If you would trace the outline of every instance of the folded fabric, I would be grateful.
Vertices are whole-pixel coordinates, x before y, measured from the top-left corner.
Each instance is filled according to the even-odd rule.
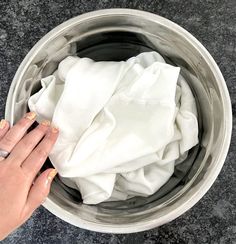
[[[198,143],[198,128],[196,104],[192,92],[184,78],[180,74],[180,68],[166,64],[163,58],[156,52],[141,53],[141,54],[126,61],[118,62],[105,61],[95,62],[88,58],[82,58],[70,56],[61,61],[56,72],[52,75],[41,80],[42,87],[40,91],[30,97],[28,104],[31,111],[35,111],[38,116],[38,121],[45,119],[51,120],[60,130],[59,137],[50,155],[51,162],[58,171],[62,181],[69,186],[80,190],[84,203],[95,204],[105,201],[122,200],[135,196],[148,196],[154,193],[167,182],[173,173],[175,165],[181,163],[187,156],[188,150]]]

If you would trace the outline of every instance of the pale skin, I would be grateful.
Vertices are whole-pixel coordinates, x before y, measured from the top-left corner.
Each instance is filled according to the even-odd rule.
[[[2,240],[14,230],[24,223],[41,204],[46,198],[50,190],[51,183],[57,172],[54,168],[49,168],[38,175],[39,172],[57,139],[59,131],[54,127],[48,121],[44,121],[28,133],[26,133],[29,128],[34,122],[36,118],[36,114],[32,112],[28,113],[11,128],[9,124],[5,119],[0,122],[0,149],[11,153],[7,158],[0,157],[0,240]]]

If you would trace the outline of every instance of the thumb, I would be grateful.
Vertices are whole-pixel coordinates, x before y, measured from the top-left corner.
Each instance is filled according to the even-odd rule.
[[[53,169],[51,168],[46,170],[38,176],[31,188],[28,195],[25,206],[23,210],[23,217],[24,219],[28,219],[32,214],[41,204],[45,199],[49,193],[50,191],[51,182],[57,173],[56,169]]]

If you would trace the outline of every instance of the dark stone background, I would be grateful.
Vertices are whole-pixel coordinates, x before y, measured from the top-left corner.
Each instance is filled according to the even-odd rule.
[[[0,103],[0,117],[4,117],[4,108],[8,90],[14,75],[23,58],[38,40],[54,27],[72,17],[88,11],[107,8],[132,8],[149,11],[165,17],[177,23],[192,33],[210,52],[218,64],[225,78],[231,95],[234,119],[236,114],[236,74],[235,70],[236,52],[236,0],[145,0],[113,0],[81,1],[59,0],[55,1],[47,0],[1,0],[0,5]],[[194,244],[198,243],[223,244],[236,243],[236,146],[236,125],[234,120],[232,142],[226,162],[219,176],[211,189],[193,208],[176,220],[161,227],[146,232],[124,235],[102,234],[80,229],[66,223],[53,215],[41,206],[26,223],[1,243],[7,244],[14,243],[24,244],[33,243],[70,243],[112,243],[136,244],[143,243],[147,244],[158,243],[183,243]]]

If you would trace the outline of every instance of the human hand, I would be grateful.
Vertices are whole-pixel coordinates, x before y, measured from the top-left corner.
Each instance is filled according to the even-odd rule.
[[[38,177],[37,175],[58,137],[58,129],[50,126],[50,122],[45,121],[40,124],[34,129],[27,134],[26,133],[29,128],[34,122],[36,117],[35,113],[31,112],[28,113],[11,128],[10,127],[8,122],[4,120],[1,121],[0,126],[0,149],[11,153],[6,157],[8,158],[0,157],[0,240],[4,239],[8,234],[21,225],[30,217],[33,212],[46,198],[50,190],[51,183],[56,174],[56,170],[51,168],[44,171]]]

